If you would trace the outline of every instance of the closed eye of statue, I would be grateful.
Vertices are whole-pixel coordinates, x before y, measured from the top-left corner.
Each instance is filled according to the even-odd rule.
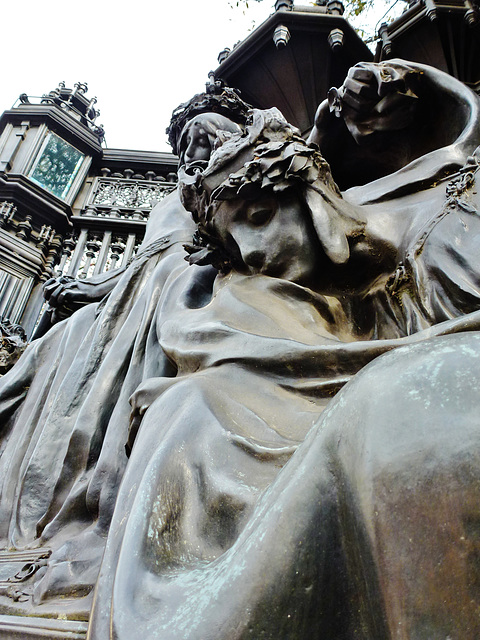
[[[262,226],[268,223],[272,218],[275,212],[273,207],[262,205],[257,206],[252,206],[247,209],[247,213],[246,218],[249,223],[254,226]]]

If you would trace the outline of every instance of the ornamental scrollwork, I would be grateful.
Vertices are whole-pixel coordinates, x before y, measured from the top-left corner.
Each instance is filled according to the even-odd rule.
[[[137,209],[142,208],[151,208],[154,201],[160,201],[174,189],[175,185],[159,183],[153,183],[150,181],[133,181],[122,179],[109,178],[99,179],[90,204],[97,206],[102,206],[121,208]]]

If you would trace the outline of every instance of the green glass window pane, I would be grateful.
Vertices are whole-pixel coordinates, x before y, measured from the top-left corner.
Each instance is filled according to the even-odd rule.
[[[50,133],[46,139],[46,143],[43,148],[37,161],[34,165],[29,177],[39,185],[58,197],[63,199],[66,197],[84,158],[84,155],[57,135]]]

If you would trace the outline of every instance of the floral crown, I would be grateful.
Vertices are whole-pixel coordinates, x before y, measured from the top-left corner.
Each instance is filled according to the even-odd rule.
[[[264,188],[279,193],[294,187],[303,194],[307,187],[317,192],[318,196],[325,199],[327,193],[341,199],[341,195],[331,175],[329,166],[315,145],[308,145],[301,137],[298,130],[287,122],[277,108],[266,110],[252,110],[244,134],[219,132],[215,149],[208,164],[204,162],[194,163],[179,170],[180,193],[184,207],[191,212],[197,224],[197,230],[191,245],[186,245],[187,259],[191,264],[212,264],[223,273],[231,269],[231,256],[227,254],[215,230],[215,213],[219,203],[234,199],[254,199]]]

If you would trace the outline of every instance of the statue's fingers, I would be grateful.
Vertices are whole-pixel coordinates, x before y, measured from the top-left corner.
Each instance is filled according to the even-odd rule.
[[[57,281],[57,279],[52,277],[53,278],[48,279],[44,284],[42,289],[47,290],[53,286]]]
[[[73,299],[72,292],[69,288],[63,287],[62,291],[60,291],[57,297],[57,302],[58,306],[60,306],[64,305],[68,302],[71,302]]]
[[[64,289],[64,285],[62,284],[57,283],[57,286],[50,291],[48,297],[44,296],[48,299],[49,303],[53,306],[57,306],[59,304],[58,299],[60,295],[63,291]]]
[[[48,300],[50,299],[53,293],[57,290],[60,285],[60,284],[57,278],[51,278],[45,282],[43,286],[43,294],[45,299]]]
[[[405,76],[406,72],[405,69],[399,69],[386,63],[381,65],[377,65],[375,69],[375,75],[377,79],[378,95],[382,98],[387,95],[396,92],[405,92]]]
[[[350,81],[349,84],[345,83],[342,98],[343,102],[356,111],[363,112],[371,110],[378,101],[379,97],[376,88],[357,81]]]
[[[366,82],[370,82],[374,76],[375,66],[371,63],[365,62],[357,63],[357,64],[350,68],[347,74],[347,78],[355,78]]]

